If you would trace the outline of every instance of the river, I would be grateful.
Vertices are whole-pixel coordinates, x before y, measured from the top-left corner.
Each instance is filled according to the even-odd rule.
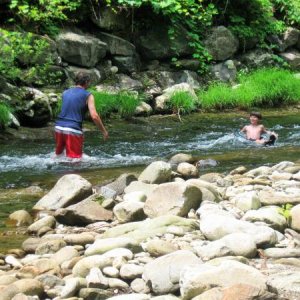
[[[182,122],[175,116],[157,116],[136,119],[132,121],[124,121],[113,119],[106,122],[110,137],[107,141],[103,142],[100,134],[96,132],[93,126],[89,126],[85,133],[85,155],[84,160],[72,163],[63,158],[55,159],[53,154],[54,146],[51,130],[39,129],[33,130],[40,133],[38,137],[32,138],[22,134],[16,139],[1,141],[0,154],[0,228],[6,230],[5,221],[9,213],[22,208],[29,210],[39,197],[21,193],[22,189],[31,186],[39,186],[45,191],[49,190],[62,175],[70,173],[78,173],[94,184],[99,184],[106,180],[114,178],[125,172],[133,172],[138,174],[146,165],[155,160],[167,160],[171,155],[181,152],[193,154],[198,160],[212,158],[218,162],[217,167],[208,167],[200,171],[201,174],[208,172],[225,172],[241,165],[251,168],[265,164],[273,164],[284,160],[295,161],[300,159],[300,121],[299,112],[291,111],[269,110],[264,113],[263,124],[269,129],[278,133],[279,138],[274,147],[262,147],[246,141],[238,132],[248,121],[248,116],[245,112],[209,114],[200,113],[182,117]]]

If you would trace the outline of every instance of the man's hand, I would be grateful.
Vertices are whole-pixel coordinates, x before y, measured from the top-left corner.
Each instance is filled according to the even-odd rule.
[[[109,135],[107,131],[106,130],[102,132],[103,136],[103,139],[106,140],[108,139]]]

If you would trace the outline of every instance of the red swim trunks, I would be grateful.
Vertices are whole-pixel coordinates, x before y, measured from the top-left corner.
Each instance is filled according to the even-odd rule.
[[[55,128],[56,150],[56,152],[55,150],[56,155],[62,154],[65,149],[66,151],[66,156],[72,158],[80,158],[82,157],[83,149],[83,135],[81,131],[70,128],[69,128],[57,126]]]

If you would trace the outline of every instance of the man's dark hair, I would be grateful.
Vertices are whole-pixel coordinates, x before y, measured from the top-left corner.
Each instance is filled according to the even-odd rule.
[[[78,85],[83,86],[89,83],[91,78],[89,74],[84,72],[78,72],[76,75],[75,80],[75,84]]]
[[[251,112],[250,115],[250,117],[253,116],[257,117],[260,121],[262,119],[262,117],[261,113],[257,112]]]

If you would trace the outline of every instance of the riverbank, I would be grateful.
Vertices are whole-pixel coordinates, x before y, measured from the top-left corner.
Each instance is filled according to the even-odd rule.
[[[17,294],[36,295],[38,299],[102,299],[121,300],[176,299],[193,300],[228,297],[236,299],[245,292],[251,299],[284,299],[295,300],[299,298],[298,279],[300,275],[300,269],[296,258],[300,256],[299,248],[300,174],[300,163],[286,162],[250,169],[243,167],[233,169],[225,173],[215,172],[201,172],[191,163],[196,159],[186,154],[177,154],[167,162],[155,161],[140,172],[132,174],[122,174],[111,183],[104,183],[99,179],[97,185],[91,183],[81,176],[73,174],[62,176],[48,193],[34,204],[34,209],[40,211],[34,223],[24,211],[12,214],[9,219],[27,226],[27,233],[32,235],[24,241],[21,249],[12,249],[2,256],[0,279],[2,283],[2,300],[11,299]]]

